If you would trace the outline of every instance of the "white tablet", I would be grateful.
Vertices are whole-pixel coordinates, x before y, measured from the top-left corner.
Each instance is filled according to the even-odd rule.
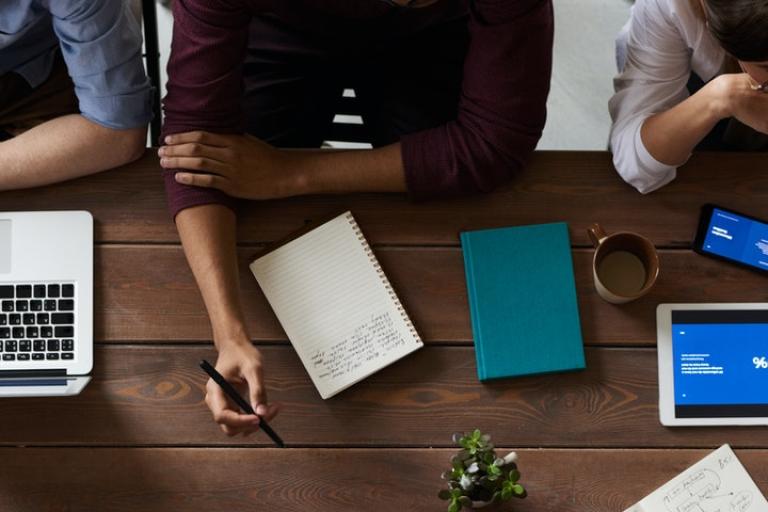
[[[657,309],[657,328],[661,424],[668,426],[760,425],[768,425],[768,303],[730,304],[662,304]]]

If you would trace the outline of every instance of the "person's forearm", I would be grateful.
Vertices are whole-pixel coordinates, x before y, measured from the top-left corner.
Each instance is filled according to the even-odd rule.
[[[57,118],[44,123],[0,144],[0,190],[36,187],[91,174],[122,165],[138,158],[143,152],[146,139],[146,128],[123,130],[109,129],[90,121],[77,113]]]
[[[300,194],[323,194],[365,192],[401,192],[406,190],[405,174],[399,142],[387,146],[371,150],[350,150],[338,151],[322,150],[300,151],[295,152]]]
[[[642,141],[648,151],[655,159],[664,164],[674,166],[682,165],[688,158],[694,149],[714,127],[720,120],[728,116],[723,112],[726,108],[722,99],[721,85],[716,80],[709,83],[699,91],[669,110],[653,115],[645,121],[641,129],[641,135]]]
[[[248,341],[239,293],[239,279],[236,246],[236,216],[228,207],[216,204],[209,204],[183,209],[176,217],[176,223],[188,262],[193,272],[207,309],[214,335],[214,342],[220,350],[223,343]]]

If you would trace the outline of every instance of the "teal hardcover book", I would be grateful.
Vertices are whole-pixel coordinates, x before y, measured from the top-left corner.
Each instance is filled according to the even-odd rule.
[[[479,380],[585,369],[585,363],[568,228],[566,223],[548,224],[462,232],[461,237]]]

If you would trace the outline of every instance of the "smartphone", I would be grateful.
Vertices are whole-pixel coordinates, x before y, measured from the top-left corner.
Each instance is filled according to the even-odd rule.
[[[700,254],[720,260],[726,261],[768,274],[768,222],[760,219],[712,204],[707,204],[703,206],[698,228],[694,243],[693,250]]]

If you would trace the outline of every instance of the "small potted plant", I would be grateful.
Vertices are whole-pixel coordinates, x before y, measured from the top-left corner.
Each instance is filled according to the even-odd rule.
[[[453,435],[453,440],[461,449],[451,459],[451,469],[443,473],[443,479],[447,481],[449,487],[440,491],[438,495],[441,499],[448,501],[448,512],[457,512],[464,507],[471,509],[481,508],[515,498],[525,498],[527,494],[525,489],[519,482],[520,474],[517,468],[517,453],[511,452],[502,458],[497,457],[490,436],[477,429],[468,434],[457,433]]]

